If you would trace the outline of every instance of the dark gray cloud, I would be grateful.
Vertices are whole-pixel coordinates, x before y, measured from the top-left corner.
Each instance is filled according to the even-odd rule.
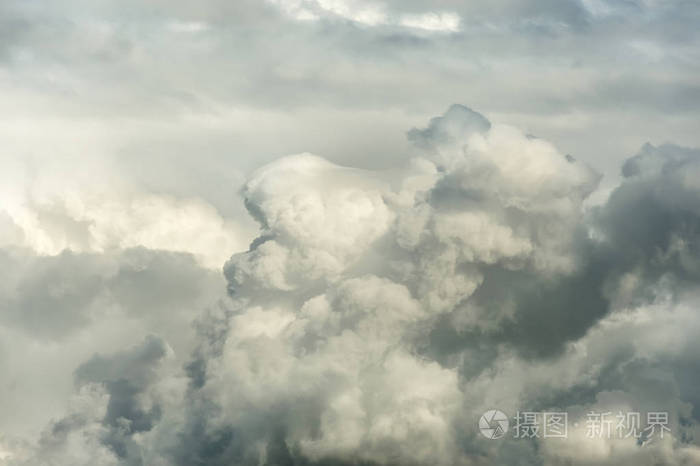
[[[37,256],[28,250],[10,248],[0,250],[1,265],[6,271],[0,296],[3,309],[2,319],[5,324],[18,327],[39,338],[61,340],[74,335],[95,319],[103,318],[111,311],[122,311],[129,315],[145,319],[179,319],[183,313],[207,305],[212,298],[218,295],[223,282],[218,273],[201,268],[191,255],[137,248],[114,254],[76,253],[67,250],[56,256]]]
[[[64,336],[72,331],[85,325],[90,318],[86,311],[97,299],[104,286],[104,280],[101,276],[105,266],[103,257],[84,258],[67,252],[55,257],[37,258],[25,251],[2,250],[3,268],[11,272],[5,275],[5,293],[3,293],[3,319],[38,335],[46,337]]]
[[[444,116],[436,117],[431,120],[427,128],[423,129],[413,129],[408,132],[408,139],[415,144],[424,149],[435,149],[438,145],[454,142],[452,138],[455,133],[461,136],[468,135],[475,133],[484,133],[491,127],[490,122],[480,114],[462,105],[454,105],[449,108]]]
[[[34,458],[29,461],[39,464],[54,463],[60,464],[72,461],[68,445],[68,440],[71,435],[95,436],[96,443],[105,447],[102,452],[107,457],[113,455],[121,464],[138,465],[143,463],[138,444],[134,440],[134,436],[152,429],[161,416],[161,409],[157,400],[149,400],[147,404],[144,399],[145,392],[156,379],[159,364],[169,351],[162,339],[150,335],[139,345],[109,356],[96,355],[76,369],[75,376],[76,386],[102,392],[104,396],[104,417],[100,420],[98,412],[75,412],[53,423],[42,435]],[[88,461],[100,462],[95,451],[88,455]],[[90,425],[97,427],[91,432]]]
[[[598,213],[602,233],[613,246],[617,267],[622,265],[642,278],[638,292],[641,297],[646,294],[642,288],[667,276],[671,284],[678,283],[693,286],[700,276],[700,250],[698,246],[698,235],[700,231],[700,187],[698,183],[700,172],[700,151],[671,145],[655,147],[647,143],[637,155],[627,160],[621,169],[625,179],[622,185],[613,192],[609,201]]]

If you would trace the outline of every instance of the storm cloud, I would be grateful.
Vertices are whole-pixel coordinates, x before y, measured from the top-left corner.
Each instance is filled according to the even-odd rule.
[[[176,357],[164,337],[147,336],[130,349],[92,356],[74,369],[74,400],[67,412],[46,427],[36,443],[26,443],[8,458],[8,464],[459,464],[520,461],[529,464],[691,464],[700,453],[696,441],[698,419],[694,357],[700,330],[694,311],[697,302],[700,152],[675,146],[645,146],[622,166],[624,180],[605,204],[585,208],[586,199],[596,188],[601,176],[588,165],[511,126],[494,123],[467,107],[458,105],[407,135],[425,154],[394,170],[371,171],[339,166],[311,153],[286,157],[252,172],[242,191],[243,201],[261,230],[247,251],[234,254],[223,268],[228,296],[216,298],[216,288],[203,294],[220,302],[205,311],[202,303],[188,303],[197,322],[184,356]],[[177,278],[184,266],[160,252],[137,270],[123,267],[147,251],[127,252],[123,259],[63,254],[37,269],[32,280],[46,280],[67,270],[87,276],[60,295],[14,298],[26,322],[10,321],[37,336],[56,338],[32,322],[32,308],[54,306],[57,314],[90,309],[106,289],[126,312],[170,313],[196,291],[186,289],[206,271],[190,261],[191,272]],[[635,439],[590,439],[574,428],[571,448],[548,438],[531,442],[509,438],[497,446],[480,437],[474,420],[493,405],[511,413],[526,406],[534,410],[565,409],[583,425],[588,410],[668,411],[671,434],[656,442],[641,443]],[[62,324],[83,327],[94,314],[83,311]],[[162,286],[156,267],[170,269]],[[45,322],[55,332],[75,331]],[[137,297],[149,279],[151,293]]]
[[[700,140],[698,136],[698,7],[691,2],[579,0],[554,1],[500,0],[491,2],[326,0],[87,2],[72,0],[60,3],[9,1],[0,3],[0,163],[0,466],[75,465],[327,465],[700,465],[700,317]],[[490,410],[568,413],[569,438],[484,438],[478,427],[479,416]],[[662,412],[668,415],[666,436],[592,437],[585,431],[590,412]]]

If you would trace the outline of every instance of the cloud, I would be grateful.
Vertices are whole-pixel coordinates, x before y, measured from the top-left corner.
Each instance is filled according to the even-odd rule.
[[[225,282],[220,272],[201,267],[191,255],[138,248],[99,254],[64,252],[55,256],[36,256],[31,250],[7,248],[0,250],[0,263],[5,271],[0,289],[0,360],[3,376],[0,386],[0,409],[3,413],[0,430],[13,441],[19,438],[33,438],[49,420],[63,417],[73,389],[72,372],[96,352],[109,354],[134,344],[151,333],[165,338],[174,353],[173,364],[179,366],[185,364],[198,343],[189,326],[198,313],[208,308],[218,308],[220,300],[225,300]]]
[[[170,351],[162,339],[149,335],[138,345],[109,356],[96,355],[76,369],[75,376],[77,392],[72,401],[68,414],[53,423],[43,432],[33,452],[20,452],[17,459],[23,464],[85,464],[109,465],[116,464],[143,464],[138,443],[139,434],[150,431],[161,416],[161,408],[158,395],[149,391],[156,379],[159,366]]]
[[[81,252],[103,252],[120,248],[142,247],[192,253],[202,265],[216,270],[227,257],[225,251],[243,249],[245,233],[240,232],[232,222],[226,220],[209,204],[196,199],[178,199],[167,196],[149,195],[135,195],[131,199],[118,196],[111,198],[78,191],[67,195],[45,194],[46,200],[38,201],[30,198],[22,204],[6,205],[13,215],[5,214],[6,222],[13,222],[1,228],[7,244],[28,247],[42,255],[55,255],[66,249]]]
[[[450,142],[455,142],[453,137],[468,137],[475,133],[483,133],[490,129],[491,123],[482,115],[462,105],[454,104],[448,109],[444,116],[439,116],[431,119],[427,128],[421,130],[415,128],[408,132],[408,136],[409,140],[422,147],[427,149]]]
[[[647,144],[623,165],[622,172],[625,179],[622,185],[611,194],[609,202],[598,211],[599,231],[613,246],[617,264],[625,264],[638,286],[627,292],[635,297],[648,296],[648,286],[665,278],[671,286],[693,286],[700,272],[700,263],[697,237],[700,230],[700,212],[697,207],[700,196],[700,187],[697,181],[700,170],[700,151],[671,145],[655,146]]]
[[[588,464],[697,464],[697,317],[697,186],[698,108],[698,5],[694,2],[579,0],[493,0],[488,2],[391,0],[199,1],[3,1],[0,7],[0,291],[0,464],[355,464],[359,463]],[[674,437],[659,445],[578,440],[574,442],[484,442],[475,428],[478,415],[495,405],[505,410],[567,408],[581,421],[587,409],[669,409]],[[156,376],[141,384],[117,382],[109,375],[76,385],[72,374],[95,356],[104,367],[148,367]],[[167,356],[146,363],[136,357],[149,334],[168,348]],[[125,421],[105,421],[109,406],[121,403]]]
[[[366,251],[368,247],[388,230],[393,215],[382,199],[382,182],[370,173],[336,166],[316,156],[304,154],[281,159],[257,171],[246,184],[243,192],[248,209],[263,228],[263,234],[254,242],[250,252],[234,256],[224,268],[230,287],[235,295],[237,288],[294,289],[301,283],[322,280],[331,280]]]
[[[626,224],[620,215],[603,216],[636,181],[626,181],[592,217],[582,206],[600,178],[589,166],[558,152],[551,144],[506,126],[494,124],[466,107],[454,106],[423,130],[412,130],[408,136],[428,152],[424,162],[415,162],[401,183],[384,174],[364,174],[359,182],[347,171],[306,155],[284,159],[254,174],[243,193],[249,209],[263,227],[263,234],[249,252],[234,256],[225,269],[235,295],[245,305],[231,317],[229,334],[202,389],[207,395],[233,387],[238,396],[219,399],[223,415],[212,422],[220,430],[225,425],[254,444],[247,422],[253,422],[254,438],[265,438],[269,449],[281,434],[288,457],[335,461],[414,464],[467,464],[481,455],[469,418],[492,405],[514,410],[522,402],[551,409],[552,391],[538,392],[537,386],[554,383],[562,401],[581,384],[601,383],[590,392],[604,398],[607,384],[634,397],[635,410],[659,405],[679,415],[672,422],[677,429],[688,414],[686,402],[667,404],[662,397],[646,398],[626,384],[651,371],[654,363],[620,359],[602,350],[596,362],[586,359],[598,332],[614,335],[607,323],[619,319],[621,288],[636,265],[624,260],[623,241],[602,233]],[[304,264],[313,253],[333,256],[335,267],[319,274]],[[632,444],[628,453],[605,449],[604,456],[618,462],[648,456]],[[530,462],[563,460],[560,451],[546,446],[545,451],[525,453]],[[368,230],[354,215],[362,204],[381,216],[365,216],[375,228]],[[671,464],[695,453],[691,446],[664,453]],[[255,458],[255,453],[240,445],[220,458]],[[593,460],[583,451],[567,456],[577,465]],[[339,198],[354,199],[357,207],[334,208]],[[338,223],[335,212],[346,212],[351,224]],[[591,372],[600,363],[608,365],[609,375]],[[397,384],[403,369],[411,373],[410,382]],[[628,161],[625,170],[642,163],[639,156]],[[359,192],[346,196],[348,179]],[[313,252],[296,252],[307,244],[313,244]],[[346,254],[340,258],[334,250],[341,243]],[[672,380],[656,379],[664,391]],[[529,370],[538,375],[516,382]],[[659,294],[635,305],[659,301]],[[697,190],[683,194],[693,200]],[[582,363],[580,375],[571,368]],[[673,448],[656,443],[653,449]],[[673,231],[683,227],[665,223]],[[649,185],[662,186],[655,177]]]
[[[281,158],[251,173],[241,192],[246,207],[261,229],[247,251],[233,254],[223,268],[230,298],[197,315],[216,289],[197,278],[213,273],[197,265],[189,255],[135,249],[114,255],[69,253],[33,260],[38,265],[18,275],[17,283],[50,291],[25,298],[50,300],[66,316],[64,332],[91,325],[96,303],[107,296],[129,316],[148,308],[157,328],[180,306],[183,318],[197,318],[188,344],[179,343],[181,319],[163,337],[149,336],[129,349],[113,349],[90,357],[75,369],[75,407],[47,427],[38,442],[14,446],[8,464],[39,464],[48,457],[93,464],[481,464],[488,462],[535,464],[685,464],[698,456],[694,357],[699,326],[693,311],[697,298],[698,151],[674,146],[646,146],[623,165],[623,180],[604,205],[587,207],[585,202],[598,185],[601,176],[587,164],[559,151],[554,145],[512,126],[493,122],[467,107],[457,105],[407,135],[421,155],[397,168],[379,171],[343,167],[308,153]],[[518,410],[566,410],[581,426],[590,410],[668,411],[671,431],[664,441],[591,439],[574,426],[569,441],[505,439],[501,443],[481,438],[475,427],[479,414],[495,406],[513,415]],[[42,335],[43,327],[27,318],[32,307],[20,300],[14,318],[5,323]]]
[[[449,32],[453,33],[459,31],[460,21],[460,16],[453,12],[437,12],[431,11],[418,14],[397,14],[393,12],[388,12],[386,5],[381,3],[371,3],[349,0],[321,0],[317,1],[295,0],[269,0],[270,3],[278,7],[288,15],[293,18],[300,21],[314,21],[339,18],[366,27],[389,26],[399,26],[415,30],[431,32]]]
[[[200,267],[190,255],[136,248],[110,254],[74,253],[67,250],[55,256],[36,256],[30,251],[22,249],[0,249],[0,263],[7,272],[0,291],[0,300],[3,306],[2,323],[18,327],[38,337],[50,339],[63,339],[79,331],[92,321],[105,318],[112,312],[122,312],[143,317],[169,315],[173,317],[192,306],[201,306],[218,293],[222,281],[217,273]]]

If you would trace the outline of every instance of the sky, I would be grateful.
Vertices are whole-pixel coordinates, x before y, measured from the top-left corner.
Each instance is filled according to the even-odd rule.
[[[490,1],[182,0],[1,0],[0,15],[0,465],[174,465],[700,465],[700,130],[700,5],[694,0],[496,0]],[[518,412],[567,413],[568,438],[516,437]],[[591,413],[641,414],[640,435],[590,435]],[[479,419],[492,409],[505,413],[510,421],[503,439],[485,438]],[[645,429],[649,412],[666,414],[664,438]]]

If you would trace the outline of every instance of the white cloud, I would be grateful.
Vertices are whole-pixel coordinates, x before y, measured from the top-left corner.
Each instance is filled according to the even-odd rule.
[[[56,255],[65,249],[81,252],[98,252],[142,246],[149,248],[192,253],[204,266],[215,269],[220,268],[230,254],[230,250],[242,250],[247,244],[234,223],[223,219],[211,205],[196,199],[179,199],[151,194],[116,196],[83,192],[70,192],[38,200],[27,200],[28,205],[6,205],[15,226],[6,230],[8,236],[12,230],[17,231],[13,244],[28,247],[40,254]]]
[[[296,20],[305,21],[311,21],[318,20],[325,16],[338,17],[365,26],[399,26],[416,30],[430,32],[458,32],[461,27],[461,19],[458,13],[452,12],[429,12],[418,14],[394,14],[387,9],[386,5],[378,2],[369,2],[353,0],[267,0],[278,7]]]
[[[400,19],[400,24],[406,27],[429,31],[444,32],[456,32],[460,30],[461,17],[456,13],[438,12],[430,12],[417,15],[403,15]]]

